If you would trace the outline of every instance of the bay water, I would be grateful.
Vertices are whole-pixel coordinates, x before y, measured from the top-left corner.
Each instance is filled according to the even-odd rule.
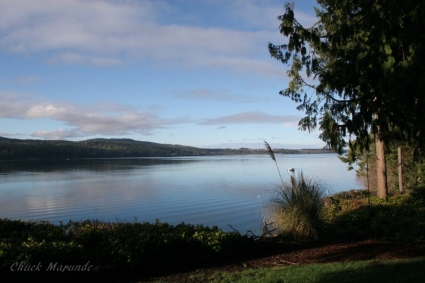
[[[175,225],[181,223],[201,224],[211,226],[215,225],[226,231],[231,231],[229,224],[243,234],[250,230],[257,235],[261,234],[262,222],[261,209],[281,182],[275,162],[267,155],[244,155],[242,156],[212,156],[156,158],[96,159],[57,161],[0,161],[0,218],[31,220],[47,220],[53,223],[94,219],[104,221],[153,222],[157,219]],[[308,178],[313,178],[322,183],[329,195],[337,192],[362,188],[356,179],[355,171],[347,171],[347,165],[341,162],[335,154],[288,154],[275,156],[284,181],[301,172]],[[295,168],[294,172],[288,172],[287,168]]]

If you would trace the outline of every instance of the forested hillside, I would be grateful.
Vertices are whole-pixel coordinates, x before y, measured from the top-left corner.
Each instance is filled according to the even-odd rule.
[[[263,149],[251,149],[247,148],[233,149],[206,149],[179,145],[163,144],[127,139],[93,139],[81,141],[66,141],[60,140],[56,141],[36,140],[28,140],[12,139],[0,137],[0,160],[27,159],[64,159],[87,158],[107,158],[130,157],[158,157],[181,156],[197,156],[220,155],[262,154],[266,154]],[[330,151],[319,149],[302,149],[298,150],[280,149],[274,151],[279,154],[318,153],[324,153]]]

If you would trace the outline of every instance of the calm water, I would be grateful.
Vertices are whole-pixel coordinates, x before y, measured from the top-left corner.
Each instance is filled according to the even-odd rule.
[[[0,218],[32,220],[48,220],[53,223],[66,222],[70,220],[98,219],[105,221],[130,221],[134,220],[152,222],[156,219],[174,224],[182,222],[195,224],[216,225],[226,231],[230,230],[228,223],[243,233],[249,230],[260,235],[261,223],[261,207],[280,182],[275,163],[267,155],[255,156],[182,157],[166,158],[99,159],[59,162],[23,161],[0,161]],[[290,167],[295,168],[295,175],[302,170],[305,176],[311,176],[325,182],[330,194],[341,191],[359,188],[354,171],[347,171],[346,166],[333,154],[317,154],[312,155],[277,155],[277,161],[284,180],[292,174],[286,170]]]

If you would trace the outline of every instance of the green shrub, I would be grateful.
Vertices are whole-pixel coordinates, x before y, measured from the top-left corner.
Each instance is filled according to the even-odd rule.
[[[75,222],[71,221],[66,224],[54,225],[47,222],[40,222],[0,219],[0,271],[8,271],[12,263],[36,264],[40,262],[45,266],[52,262],[59,262],[63,264],[84,264],[88,262],[95,267],[113,266],[117,268],[138,268],[143,267],[147,273],[152,269],[160,270],[168,267],[188,265],[202,265],[205,261],[215,258],[241,257],[255,251],[257,246],[253,238],[246,235],[241,235],[237,232],[225,232],[215,226],[211,227],[181,223],[175,226],[159,221],[154,223],[124,222],[109,223],[96,220],[88,220]]]
[[[365,238],[370,237],[391,241],[410,243],[417,242],[425,240],[425,206],[423,200],[419,195],[419,189],[410,195],[397,195],[382,199],[374,197],[370,197],[370,206],[365,198],[360,206],[353,203],[359,203],[360,199],[341,199],[337,196],[333,201],[331,206],[325,208],[325,213],[332,224],[333,228],[339,232],[339,234],[351,237]]]

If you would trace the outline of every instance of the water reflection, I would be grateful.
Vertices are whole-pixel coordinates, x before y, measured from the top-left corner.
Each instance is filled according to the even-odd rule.
[[[118,219],[132,221],[135,217],[140,221],[154,222],[156,218],[175,224],[181,222],[210,225],[218,225],[221,229],[229,230],[228,223],[240,231],[252,230],[260,233],[261,223],[260,207],[280,181],[274,162],[267,156],[221,156],[217,157],[149,158],[119,159],[94,159],[61,161],[16,161],[0,162],[0,216],[15,219],[38,220],[42,219],[54,222],[94,218],[106,221],[114,221]],[[332,154],[324,155],[278,155],[277,159],[283,178],[289,178],[290,174],[286,169],[293,166],[298,171],[303,170],[306,176],[313,176],[326,181],[331,192],[358,188],[354,171],[346,172],[346,167]]]

